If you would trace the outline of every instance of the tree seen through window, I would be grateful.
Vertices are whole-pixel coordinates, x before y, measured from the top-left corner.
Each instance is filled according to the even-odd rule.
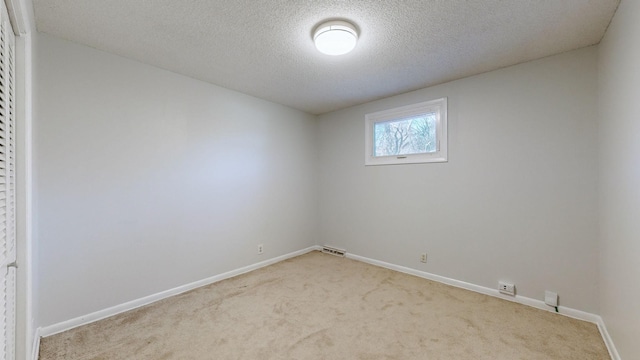
[[[382,156],[405,155],[437,152],[436,141],[436,113],[429,113],[407,118],[375,123],[374,128],[374,156]]]

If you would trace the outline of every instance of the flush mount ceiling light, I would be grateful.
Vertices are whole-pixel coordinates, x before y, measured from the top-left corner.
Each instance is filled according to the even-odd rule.
[[[319,25],[314,34],[314,42],[317,49],[321,52],[328,55],[340,55],[345,54],[353,50],[356,45],[358,35],[355,26],[348,22],[344,21],[330,21]]]

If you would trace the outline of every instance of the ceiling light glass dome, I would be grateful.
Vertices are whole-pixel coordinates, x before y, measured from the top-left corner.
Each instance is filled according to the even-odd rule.
[[[314,42],[317,49],[324,54],[335,56],[345,54],[351,51],[355,48],[357,42],[358,36],[355,26],[345,21],[332,21],[321,24],[314,33]]]

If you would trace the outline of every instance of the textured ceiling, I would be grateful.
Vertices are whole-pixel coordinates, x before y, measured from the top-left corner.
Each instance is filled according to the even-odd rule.
[[[34,0],[37,27],[39,31],[139,61],[314,114],[319,114],[570,50],[599,43],[617,7],[619,0],[276,0]],[[359,28],[360,40],[354,52],[338,57],[323,55],[314,48],[312,30],[326,19],[348,19]]]

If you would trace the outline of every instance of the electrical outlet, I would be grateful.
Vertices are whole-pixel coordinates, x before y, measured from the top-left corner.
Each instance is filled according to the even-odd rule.
[[[420,259],[420,260],[422,263],[426,263],[427,261],[427,253],[422,253]]]
[[[515,285],[510,283],[502,282],[504,281],[499,281],[499,285],[498,288],[500,292],[505,294],[514,296],[515,294]]]
[[[264,246],[263,244],[259,244],[258,247],[258,254],[263,254],[264,250]]]

